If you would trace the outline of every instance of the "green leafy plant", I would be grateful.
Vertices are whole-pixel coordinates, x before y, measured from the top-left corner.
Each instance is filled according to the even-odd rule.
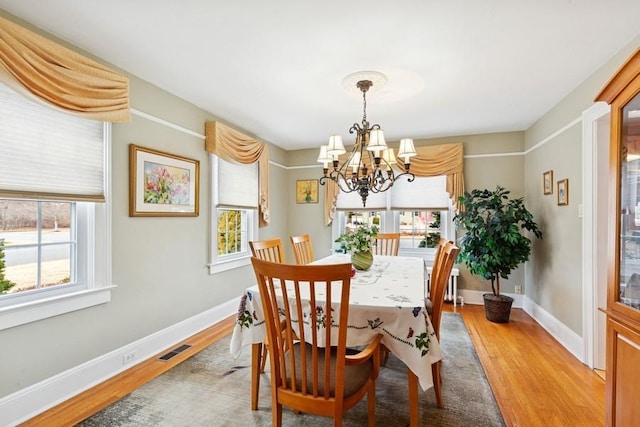
[[[366,226],[358,226],[358,228],[353,232],[341,234],[334,242],[341,243],[341,245],[346,251],[354,253],[355,252],[366,252],[371,250],[375,237],[378,233],[378,229],[375,225],[370,228]]]
[[[510,191],[498,185],[495,191],[475,189],[460,196],[461,210],[454,218],[454,222],[466,230],[466,234],[460,238],[461,249],[459,258],[472,273],[491,281],[493,295],[500,296],[500,278],[507,279],[510,273],[523,262],[527,261],[530,255],[532,242],[521,230],[526,230],[532,233],[537,238],[542,238],[542,234],[533,219],[533,215],[525,208],[523,198],[509,199]]]
[[[5,266],[6,268],[4,257],[5,259],[4,246],[4,239],[0,239],[0,293],[3,293],[7,291],[15,285],[15,283],[5,278]]]

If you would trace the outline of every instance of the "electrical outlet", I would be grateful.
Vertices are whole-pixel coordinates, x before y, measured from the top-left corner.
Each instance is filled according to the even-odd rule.
[[[522,294],[522,286],[520,285],[515,285],[515,293],[518,294]]]
[[[135,360],[137,356],[136,351],[132,351],[128,353],[127,353],[122,356],[122,363],[123,365],[127,365],[131,363]]]

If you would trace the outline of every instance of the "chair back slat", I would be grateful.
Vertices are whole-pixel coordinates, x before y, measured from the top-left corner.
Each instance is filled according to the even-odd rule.
[[[292,236],[290,238],[294,253],[296,264],[301,265],[305,265],[311,263],[314,259],[314,255],[310,238],[309,234],[300,235]]]
[[[400,233],[379,233],[375,239],[375,243],[373,249],[375,255],[382,255],[397,256],[399,251],[400,237]]]
[[[249,244],[253,256],[260,259],[276,263],[285,263],[281,240],[280,238],[276,238],[259,241],[251,241]]]

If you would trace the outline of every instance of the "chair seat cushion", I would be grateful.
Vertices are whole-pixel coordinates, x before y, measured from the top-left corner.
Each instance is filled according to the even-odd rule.
[[[348,397],[363,387],[363,386],[371,376],[373,369],[373,361],[370,359],[358,365],[345,365],[344,380],[344,397]],[[301,342],[294,344],[294,351],[296,371],[296,387],[299,392],[302,386],[301,351]],[[325,350],[320,348],[318,351],[318,394],[323,395],[325,390],[324,377],[324,356]],[[306,348],[307,382],[307,393],[312,395],[312,345],[305,343]],[[335,376],[336,348],[332,346],[331,353],[330,369],[332,373],[330,380],[330,395],[335,397]],[[347,348],[347,354],[357,354],[358,351]],[[287,366],[287,384],[290,384],[290,371]],[[289,351],[286,352],[286,360],[289,360]]]

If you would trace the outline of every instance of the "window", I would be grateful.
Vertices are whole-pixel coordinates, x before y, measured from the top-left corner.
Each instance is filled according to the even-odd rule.
[[[108,203],[102,203],[106,198],[110,125],[67,114],[24,98],[0,83],[0,155],[4,164],[0,171],[0,330],[110,301],[110,213]]]
[[[211,260],[209,266],[210,274],[250,264],[250,251],[248,243],[257,236],[258,208],[258,169],[257,164],[237,164],[225,161],[212,154],[212,216],[213,220],[212,231]]]
[[[433,256],[440,237],[445,237],[451,240],[455,239],[453,221],[454,211],[448,194],[445,190],[446,176],[429,178],[416,177],[413,183],[399,181],[387,192],[375,194],[372,200],[375,210],[363,210],[359,198],[354,197],[352,193],[340,193],[338,196],[336,216],[333,225],[332,234],[334,240],[341,234],[361,224],[378,225],[381,232],[400,232],[400,255],[421,256],[428,259]],[[367,198],[367,208],[371,202]],[[340,250],[336,243],[335,250]]]

